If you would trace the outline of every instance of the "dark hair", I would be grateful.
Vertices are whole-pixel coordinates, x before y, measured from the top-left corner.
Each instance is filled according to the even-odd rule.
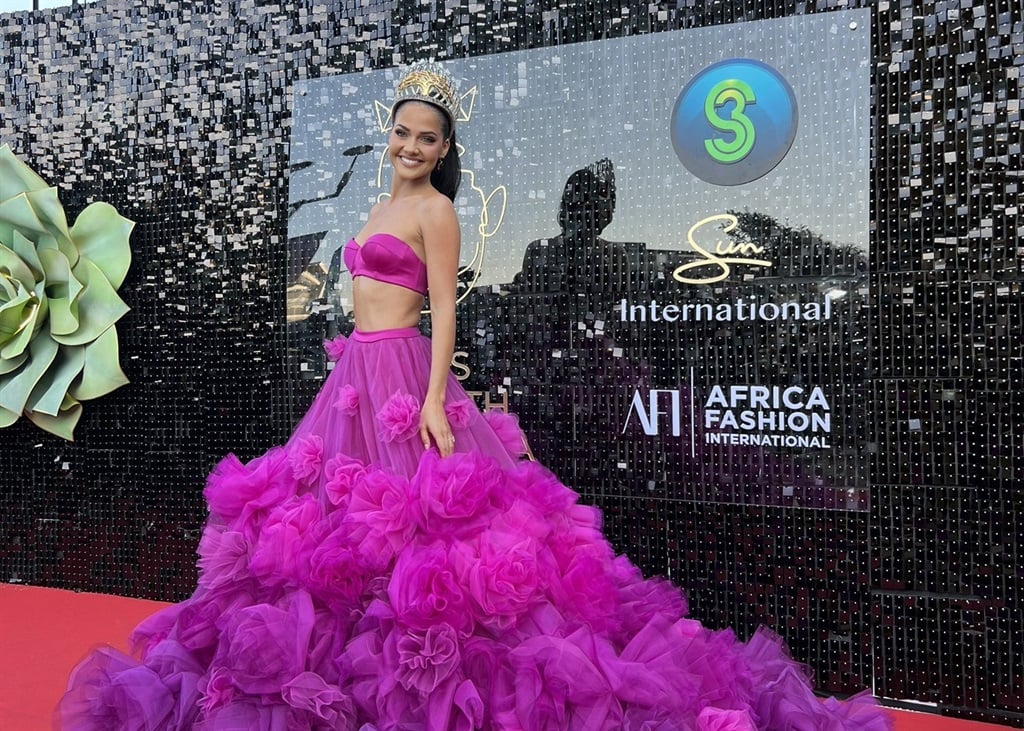
[[[571,222],[576,230],[583,228],[598,234],[611,223],[616,203],[616,186],[613,162],[606,158],[572,173],[567,180],[562,197],[558,221],[564,230]]]
[[[450,144],[448,151],[443,161],[443,166],[439,169],[435,169],[431,175],[431,182],[436,189],[454,202],[461,182],[461,167],[454,128],[448,137]]]
[[[408,99],[395,106],[391,114],[396,114],[401,105],[407,101],[420,101],[430,106],[436,111],[441,122],[443,138],[448,140],[450,144],[446,155],[440,168],[436,168],[431,172],[430,181],[434,188],[454,202],[461,180],[461,168],[454,127],[446,111],[439,107],[425,100],[415,99]]]

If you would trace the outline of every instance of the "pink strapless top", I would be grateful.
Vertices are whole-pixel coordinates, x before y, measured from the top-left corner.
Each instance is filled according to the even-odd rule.
[[[374,233],[360,246],[354,239],[350,239],[345,246],[343,254],[345,264],[353,278],[363,276],[379,281],[403,287],[425,295],[427,291],[427,276],[426,265],[407,244],[400,239],[388,233]]]

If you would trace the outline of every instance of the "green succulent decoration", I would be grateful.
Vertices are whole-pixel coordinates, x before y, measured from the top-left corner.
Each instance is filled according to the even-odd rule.
[[[129,382],[119,366],[119,348],[115,322],[129,310],[117,293],[130,265],[129,235],[135,224],[119,215],[112,205],[96,202],[84,209],[70,229],[56,190],[17,158],[7,144],[0,147],[0,428],[10,426],[23,415],[41,428],[70,441],[82,410],[81,401],[100,397]]]

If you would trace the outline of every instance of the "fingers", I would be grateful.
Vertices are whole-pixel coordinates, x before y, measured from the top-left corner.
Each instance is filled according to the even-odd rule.
[[[439,452],[442,457],[447,457],[454,453],[455,437],[447,424],[441,429],[432,430],[426,424],[422,424],[419,431],[421,441],[425,450],[429,449],[432,442],[436,444]]]
[[[439,437],[435,437],[435,441],[438,446],[438,449],[442,457],[447,457],[453,454],[455,439],[453,434],[449,431],[444,435]]]

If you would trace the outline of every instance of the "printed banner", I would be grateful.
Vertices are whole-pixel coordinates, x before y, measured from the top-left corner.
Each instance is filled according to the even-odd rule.
[[[457,206],[462,228],[457,352],[452,366],[470,391],[519,415],[535,456],[584,493],[860,510],[869,506],[865,402],[868,397],[869,125],[869,10],[855,10],[609,40],[447,62],[461,86],[462,108],[457,130],[464,170]],[[387,194],[391,177],[385,152],[391,94],[398,71],[391,69],[296,83],[291,147],[288,330],[303,375],[315,382],[326,368],[316,350],[323,335],[351,328],[351,289],[338,257],[341,246],[362,227],[370,206]]]

